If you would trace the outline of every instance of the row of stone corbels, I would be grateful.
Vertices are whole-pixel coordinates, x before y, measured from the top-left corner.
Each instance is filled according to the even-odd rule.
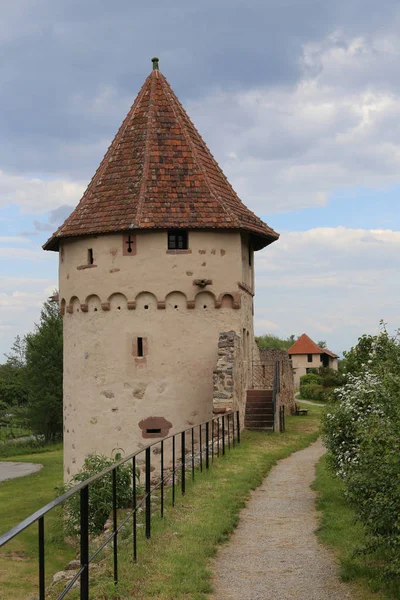
[[[226,292],[222,293],[216,298],[212,292],[208,292],[214,299],[214,306],[218,309],[222,307],[224,297],[230,297],[232,300],[232,309],[241,309],[241,296],[239,292]],[[72,314],[74,305],[70,302],[66,306],[62,300],[60,308],[60,314],[62,317],[65,313]],[[111,302],[109,301],[100,303],[101,309],[104,311],[111,311]],[[136,300],[132,301],[127,301],[127,310],[135,310],[137,306]],[[194,309],[196,304],[196,300],[186,300],[186,309]],[[89,307],[88,303],[80,303],[80,312],[89,312]],[[166,309],[166,300],[161,301],[157,300],[157,309]],[[203,292],[199,292],[200,295]]]

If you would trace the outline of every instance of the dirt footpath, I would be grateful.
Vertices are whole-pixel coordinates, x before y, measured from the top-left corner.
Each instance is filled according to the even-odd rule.
[[[326,450],[319,441],[301,451],[296,452],[273,468],[260,487],[254,492],[246,507],[241,513],[239,525],[229,542],[221,547],[214,562],[214,600],[344,600],[352,598],[347,586],[339,580],[334,558],[328,549],[320,544],[314,532],[318,524],[315,506],[315,492],[309,488],[315,477],[315,465]]]

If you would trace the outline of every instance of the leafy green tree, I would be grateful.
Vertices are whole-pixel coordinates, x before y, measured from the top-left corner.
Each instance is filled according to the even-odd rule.
[[[35,324],[35,331],[26,336],[26,378],[28,394],[28,417],[32,430],[37,434],[43,435],[46,441],[50,441],[62,436],[63,421],[62,416],[62,391],[63,357],[62,321],[59,315],[57,302],[48,301],[43,304],[39,324]]]
[[[320,341],[318,341],[317,344],[320,348],[325,349],[327,349],[327,345],[326,341],[322,340]]]
[[[0,401],[9,407],[16,406],[21,406],[25,404],[27,400],[27,394],[25,378],[25,340],[17,335],[9,354],[6,354],[7,361],[0,366]]]
[[[279,336],[269,333],[262,336],[256,337],[256,341],[261,349],[276,349],[287,350],[296,340],[295,335],[292,335],[287,338],[280,338]]]

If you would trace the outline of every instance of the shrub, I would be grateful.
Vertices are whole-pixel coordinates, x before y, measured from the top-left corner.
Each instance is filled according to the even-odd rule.
[[[307,374],[300,377],[300,388],[304,385],[313,384],[321,384],[322,382],[322,377],[316,373],[307,373]]]
[[[359,346],[348,352],[355,375],[347,374],[347,384],[335,391],[336,402],[331,405],[323,420],[324,440],[329,452],[330,463],[336,474],[344,480],[346,497],[352,505],[359,520],[363,523],[367,538],[367,544],[363,552],[379,551],[387,560],[386,572],[396,578],[400,577],[400,415],[400,342],[398,336],[390,337],[384,329],[380,335],[360,338]]]
[[[112,510],[112,473],[110,472],[89,486],[89,533],[94,534],[100,534]],[[103,455],[90,454],[86,458],[82,469],[65,485],[57,489],[58,494],[62,494],[77,484],[99,473],[113,464],[114,460]],[[129,508],[132,504],[132,466],[127,464],[119,467],[117,471],[117,508]],[[70,536],[76,536],[80,530],[80,494],[76,493],[63,504],[65,533]],[[139,470],[135,475],[139,479]]]

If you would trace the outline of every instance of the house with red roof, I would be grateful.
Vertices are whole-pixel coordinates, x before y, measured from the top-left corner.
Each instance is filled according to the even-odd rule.
[[[299,388],[300,382],[300,377],[310,372],[311,369],[317,369],[322,366],[323,367],[330,368],[334,370],[338,370],[338,356],[326,348],[322,348],[315,343],[307,334],[303,333],[293,345],[288,350],[289,358],[291,359],[294,372],[294,378],[295,386]]]

